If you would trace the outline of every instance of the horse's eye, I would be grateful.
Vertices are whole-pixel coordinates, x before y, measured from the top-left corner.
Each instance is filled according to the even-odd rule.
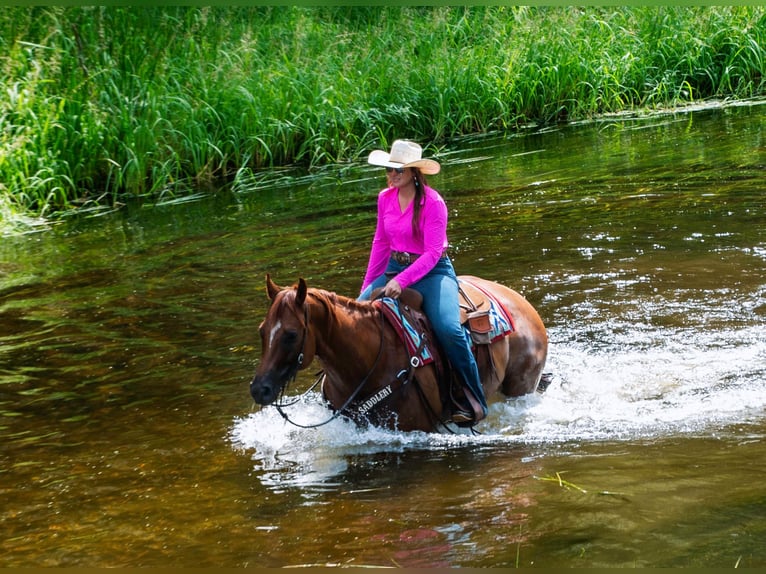
[[[298,336],[297,331],[288,330],[284,332],[281,337],[281,342],[284,347],[291,347],[296,343]]]

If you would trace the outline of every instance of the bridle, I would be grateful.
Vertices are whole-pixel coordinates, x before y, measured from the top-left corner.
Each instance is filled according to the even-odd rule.
[[[313,428],[317,428],[328,424],[337,418],[343,415],[346,410],[365,386],[368,382],[370,377],[379,364],[383,353],[384,345],[384,332],[383,325],[381,325],[380,334],[380,343],[377,356],[371,368],[362,380],[340,408],[335,411],[331,417],[320,423],[305,425],[297,423],[288,416],[283,410],[283,408],[295,405],[307,394],[313,390],[322,379],[323,375],[321,374],[308,390],[294,400],[288,403],[272,403],[282,417],[289,423],[297,427],[306,429]],[[309,316],[308,305],[304,303],[304,331],[301,346],[294,372],[291,375],[282,390],[282,396],[290,383],[295,380],[303,362],[306,342],[308,336],[309,320]],[[384,319],[381,314],[381,324]]]

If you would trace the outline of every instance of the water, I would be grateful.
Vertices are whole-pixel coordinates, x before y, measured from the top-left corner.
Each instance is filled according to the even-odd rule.
[[[619,117],[506,137],[486,136],[457,142],[443,155],[444,173],[430,179],[449,202],[456,269],[512,285],[535,305],[549,328],[552,384],[544,395],[494,403],[480,434],[441,435],[356,429],[341,419],[313,431],[290,426],[272,409],[254,409],[247,387],[259,355],[257,327],[266,309],[265,273],[284,285],[303,275],[310,284],[354,296],[363,276],[381,173],[365,166],[342,166],[312,177],[280,177],[267,187],[201,200],[80,218],[41,232],[0,240],[0,532],[0,566],[235,566],[338,565],[511,567],[620,566],[765,566],[766,494],[762,479],[766,457],[766,237],[763,199],[765,107],[757,102],[635,118]],[[299,422],[320,422],[330,415],[311,391],[289,413]],[[297,397],[313,383],[314,368],[301,374],[289,392]]]

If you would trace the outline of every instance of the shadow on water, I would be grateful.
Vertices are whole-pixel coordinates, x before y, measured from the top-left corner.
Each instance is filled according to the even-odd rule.
[[[368,166],[341,166],[310,177],[280,178],[267,188],[71,221],[41,233],[2,239],[0,256],[0,491],[3,497],[0,563],[5,566],[260,566],[311,565],[452,566],[759,566],[766,565],[763,474],[766,394],[766,243],[763,199],[764,107],[759,103],[637,118],[617,117],[507,137],[496,135],[464,139],[442,155],[443,172],[430,181],[448,199],[455,266],[460,273],[485,276],[520,290],[535,305],[549,328],[551,385],[545,395],[495,403],[478,436],[358,430],[341,420],[311,432],[288,425],[273,409],[253,410],[246,386],[259,356],[257,327],[266,309],[265,273],[284,285],[305,276],[309,284],[353,296],[359,290],[373,228],[375,197],[384,178]],[[329,413],[311,392],[290,415],[315,422]],[[300,374],[289,394],[298,396],[313,382],[314,369]]]

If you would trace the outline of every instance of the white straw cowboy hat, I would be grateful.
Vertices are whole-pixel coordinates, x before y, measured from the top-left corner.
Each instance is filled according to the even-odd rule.
[[[423,174],[432,175],[439,173],[440,169],[440,164],[436,161],[432,159],[422,159],[422,147],[414,142],[402,140],[395,140],[392,145],[390,153],[380,150],[376,150],[370,153],[368,160],[369,164],[378,166],[396,168],[405,168],[410,167],[419,168]]]

